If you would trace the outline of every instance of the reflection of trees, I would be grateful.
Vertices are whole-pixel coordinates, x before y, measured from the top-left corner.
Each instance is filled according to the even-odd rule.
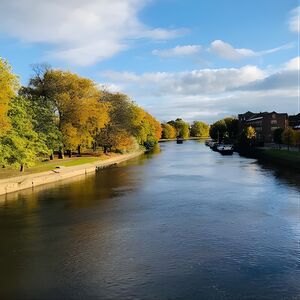
[[[259,161],[259,163],[262,167],[264,169],[272,172],[275,177],[282,182],[291,186],[295,188],[300,191],[300,176],[299,171],[287,167],[283,167],[276,165],[267,162]]]

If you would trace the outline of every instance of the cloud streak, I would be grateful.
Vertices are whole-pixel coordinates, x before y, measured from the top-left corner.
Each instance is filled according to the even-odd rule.
[[[266,50],[260,51],[255,51],[251,49],[243,48],[234,48],[232,45],[221,40],[216,40],[211,43],[211,44],[210,48],[208,50],[221,58],[228,60],[232,60],[233,61],[251,57],[258,57],[277,52],[282,50],[287,49],[294,47],[293,43],[282,45],[282,46]]]
[[[162,57],[168,57],[185,56],[189,56],[197,54],[201,51],[202,47],[199,45],[185,45],[183,46],[177,46],[173,48],[161,50],[153,50],[152,53],[154,55]]]
[[[289,28],[291,32],[299,33],[300,31],[299,17],[300,13],[300,6],[297,7],[291,11],[291,16],[289,22]]]

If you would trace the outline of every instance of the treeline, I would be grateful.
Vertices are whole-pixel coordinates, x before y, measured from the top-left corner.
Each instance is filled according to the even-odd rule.
[[[238,119],[232,117],[228,117],[221,120],[219,120],[214,123],[210,126],[210,130],[209,133],[211,138],[215,140],[227,142],[231,142],[235,141],[238,137],[239,133],[239,123]]]
[[[207,124],[203,122],[199,121],[194,121],[191,125],[180,118],[175,119],[177,120],[172,120],[168,122],[160,124],[162,125],[162,139],[169,139],[182,138],[186,139],[190,137],[208,137],[209,135],[210,126]]]
[[[282,128],[278,128],[275,130],[274,131],[274,141],[275,143],[280,145],[284,144],[288,146],[288,147],[293,146],[298,146],[300,151],[300,131],[298,130],[292,130],[294,129],[287,127],[289,128],[284,129]]]
[[[257,141],[257,134],[255,130],[252,126],[248,126],[244,128],[240,132],[239,125],[239,121],[235,118],[230,117],[217,121],[210,126],[209,134],[212,139],[217,140],[221,142],[225,142],[233,143],[239,146],[246,146],[246,147],[258,145],[260,141]],[[278,128],[273,131],[273,142],[279,145],[283,144],[289,146],[298,146],[300,151],[300,131],[288,127],[286,128]]]
[[[21,171],[26,166],[31,166],[37,161],[47,157],[52,160],[56,152],[61,159],[66,155],[71,156],[76,151],[77,155],[81,155],[81,151],[85,149],[91,149],[95,151],[100,148],[105,152],[111,151],[124,152],[135,150],[141,146],[150,148],[160,139],[162,130],[160,122],[140,107],[130,100],[128,96],[119,93],[115,94],[100,90],[96,83],[91,80],[66,71],[53,69],[46,65],[38,65],[33,68],[34,74],[30,80],[28,86],[21,87],[17,76],[13,74],[11,68],[7,62],[0,58],[0,165],[4,167],[9,166],[20,167]]]

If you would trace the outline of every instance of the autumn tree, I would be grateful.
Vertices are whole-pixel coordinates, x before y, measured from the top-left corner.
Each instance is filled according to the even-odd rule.
[[[173,126],[167,123],[166,124],[162,124],[162,138],[165,139],[172,139],[176,138],[177,135],[176,130]]]
[[[249,147],[253,146],[254,143],[256,138],[256,133],[255,129],[251,126],[249,126],[244,128],[240,136],[239,137],[239,142],[240,146],[244,146]]]
[[[18,81],[17,76],[12,73],[11,67],[8,63],[8,62],[4,60],[0,57],[0,135],[4,134],[9,128],[10,127],[10,123],[8,115],[8,111],[10,107],[10,102],[13,97],[15,97],[19,85]]]
[[[57,115],[58,123],[58,127],[62,134],[63,144],[71,156],[72,151],[77,150],[80,156],[81,147],[87,147],[91,145],[95,136],[100,129],[104,127],[109,120],[109,114],[108,116],[109,107],[105,102],[101,101],[101,93],[94,82],[90,79],[84,78],[72,73],[59,70],[54,70],[50,68],[44,68],[41,73],[39,68],[38,74],[30,80],[28,91],[33,97],[33,99],[39,98],[43,102],[45,107],[52,107],[53,113]]]
[[[282,142],[286,145],[288,146],[288,151],[290,148],[290,146],[295,145],[295,136],[296,138],[295,131],[291,128],[289,127],[285,129],[282,134]]]
[[[294,141],[296,147],[297,145],[300,152],[300,132],[299,130],[295,130],[294,133]]]
[[[136,105],[133,105],[131,110],[132,112],[131,126],[133,135],[137,140],[140,145],[150,148],[154,146],[158,141],[161,137],[162,128],[160,123],[155,118],[145,111],[140,107]]]
[[[194,121],[191,127],[191,136],[196,137],[208,137],[209,135],[209,125],[203,122],[199,121]]]
[[[183,138],[186,139],[189,137],[190,133],[190,128],[189,124],[182,119],[181,118],[177,118],[174,122],[174,120],[169,121],[168,124],[172,126],[176,129],[176,133],[177,137]]]

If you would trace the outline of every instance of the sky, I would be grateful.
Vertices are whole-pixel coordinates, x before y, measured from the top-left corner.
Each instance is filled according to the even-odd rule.
[[[125,93],[161,121],[166,121],[180,117],[188,121],[201,120],[210,123],[227,116],[233,116],[250,110],[255,112],[268,111],[287,112],[292,115],[299,112],[299,26],[300,2],[295,0],[115,0],[0,0],[0,57],[7,59],[12,66],[14,72],[20,76],[21,83],[26,85],[32,73],[32,64],[48,62],[52,67],[71,71],[92,79],[108,91]]]

